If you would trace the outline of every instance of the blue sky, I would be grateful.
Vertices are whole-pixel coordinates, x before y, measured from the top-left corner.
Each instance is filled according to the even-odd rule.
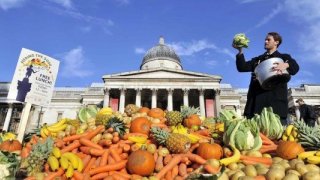
[[[244,32],[250,39],[249,49],[245,49],[245,57],[249,59],[264,52],[263,45],[266,33],[270,31],[277,31],[283,36],[283,42],[279,49],[280,52],[289,53],[300,64],[300,70],[297,75],[293,76],[289,84],[290,87],[296,87],[302,84],[319,84],[320,54],[320,3],[316,0],[182,0],[90,0],[0,0],[0,81],[10,82],[12,78],[20,52],[23,47],[48,55],[60,61],[60,66],[56,86],[60,87],[64,86],[81,87],[89,86],[93,82],[102,82],[102,75],[129,71],[138,70],[146,51],[157,44],[161,35],[164,37],[166,43],[175,49],[181,60],[184,70],[199,72],[222,76],[222,83],[228,83],[237,88],[247,88],[249,81],[250,73],[238,73],[235,64],[235,55],[237,51],[231,47],[232,38],[236,33]]]

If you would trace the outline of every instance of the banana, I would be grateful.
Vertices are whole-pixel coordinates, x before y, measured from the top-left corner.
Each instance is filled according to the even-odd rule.
[[[147,138],[142,136],[129,136],[128,139],[129,140],[136,143],[145,144],[147,140]]]
[[[68,124],[63,124],[63,125],[56,127],[50,127],[50,126],[46,128],[51,132],[57,133],[57,132],[65,130]]]
[[[307,158],[307,162],[313,164],[320,164],[320,157],[318,156],[311,156]]]
[[[289,141],[295,141],[295,138],[290,134],[288,138]]]
[[[78,156],[73,153],[69,152],[62,154],[62,157],[66,157],[70,162],[72,165],[73,169],[77,169],[79,164],[78,157]]]
[[[67,122],[67,118],[64,118],[59,121],[47,127],[55,128],[59,127]]]
[[[61,156],[61,158],[59,160],[61,167],[65,170],[68,168],[69,164],[69,162],[67,158],[63,156]]]
[[[47,138],[47,136],[45,132],[44,133],[44,128],[41,128],[40,131],[40,136],[43,138]]]
[[[311,156],[315,156],[317,152],[318,151],[307,151],[303,152],[299,154],[298,153],[298,158],[303,160]]]
[[[286,135],[289,136],[290,136],[291,133],[294,127],[291,123],[290,126],[289,124],[285,131]]]
[[[191,143],[195,143],[199,141],[201,138],[198,136],[191,134],[184,134],[190,139]]]
[[[43,129],[44,134],[47,136],[51,135],[50,131],[47,129],[47,126],[45,126],[40,129]]]
[[[66,172],[65,173],[65,174],[67,178],[71,178],[73,176],[74,170],[73,166],[74,165],[70,164],[69,165]]]
[[[77,169],[79,172],[83,172],[82,171],[84,167],[83,161],[78,157],[78,161],[79,163]]]
[[[53,171],[57,170],[59,167],[59,163],[58,159],[54,156],[50,155],[48,159],[48,162],[51,169]]]
[[[61,156],[61,152],[59,148],[55,147],[53,147],[52,152],[52,153],[56,158],[60,158]]]
[[[294,127],[291,133],[295,139],[296,137],[297,139],[298,133],[296,127],[295,129]]]
[[[282,135],[282,140],[285,141],[289,140],[288,139],[288,136],[285,134]]]
[[[229,164],[234,162],[238,162],[240,159],[241,154],[239,150],[233,147],[232,146],[233,151],[233,155],[230,157],[224,158],[220,160],[220,163],[226,166],[229,165]]]
[[[317,156],[320,156],[320,151],[318,151],[314,154]]]

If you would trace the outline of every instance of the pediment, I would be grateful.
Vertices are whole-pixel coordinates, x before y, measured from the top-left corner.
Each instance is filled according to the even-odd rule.
[[[145,78],[150,79],[154,78],[157,79],[178,79],[182,78],[187,79],[200,79],[205,78],[205,79],[209,78],[220,79],[222,78],[219,76],[201,73],[194,72],[181,70],[161,69],[158,69],[154,70],[141,70],[137,71],[125,72],[116,74],[106,75],[102,77],[110,79],[108,78],[116,79],[120,78],[135,79]]]

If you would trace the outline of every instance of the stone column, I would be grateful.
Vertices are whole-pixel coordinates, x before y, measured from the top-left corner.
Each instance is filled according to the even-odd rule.
[[[215,104],[216,102],[215,109],[215,115],[218,116],[221,110],[220,97],[221,90],[219,89],[215,89]]]
[[[152,104],[151,108],[156,108],[157,106],[157,89],[153,88],[155,89],[152,89]]]
[[[107,87],[104,91],[105,95],[104,93],[104,98],[103,107],[108,107],[109,105],[109,90]]]
[[[3,127],[3,131],[8,131],[9,126],[12,114],[13,106],[13,104],[11,103],[7,104],[9,105],[9,108],[8,108],[5,120]]]
[[[119,108],[119,112],[124,113],[125,105],[125,95],[126,89],[122,88],[121,90],[120,88],[120,99]]]
[[[136,90],[136,100],[135,105],[139,107],[141,107],[141,90],[142,89],[138,88]]]
[[[189,104],[189,98],[188,100],[189,89],[183,89],[184,97],[183,95],[183,100],[184,106],[187,106],[188,108]]]
[[[167,88],[168,93],[167,102],[167,109],[168,111],[172,111],[173,109],[173,89],[169,88],[168,90]]]
[[[200,114],[201,116],[205,116],[205,108],[204,95],[204,91],[206,90],[202,89],[199,89],[199,100],[200,110]]]

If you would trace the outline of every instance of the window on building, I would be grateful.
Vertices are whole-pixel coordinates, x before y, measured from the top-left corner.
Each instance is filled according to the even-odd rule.
[[[61,118],[62,119],[63,112],[58,112],[57,120],[58,122]]]

